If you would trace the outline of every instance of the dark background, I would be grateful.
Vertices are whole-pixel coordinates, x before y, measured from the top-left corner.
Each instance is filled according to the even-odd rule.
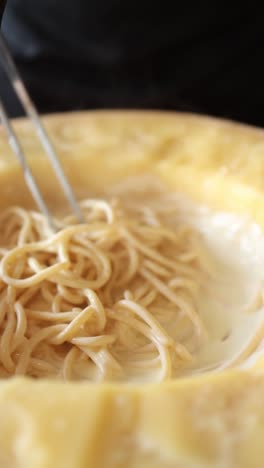
[[[2,27],[27,86],[40,111],[45,112],[100,108],[142,108],[180,110],[203,113],[230,118],[257,125],[264,126],[264,5],[253,2],[228,2],[192,2],[136,0],[8,0]],[[0,68],[0,85],[1,93],[12,115],[21,115],[21,110],[9,87],[2,70]]]

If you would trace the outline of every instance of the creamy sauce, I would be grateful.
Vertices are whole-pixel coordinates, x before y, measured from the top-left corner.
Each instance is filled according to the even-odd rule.
[[[208,338],[205,343],[196,354],[195,360],[192,366],[192,371],[213,370],[220,370],[230,366],[242,364],[247,356],[253,353],[261,342],[261,335],[264,331],[263,285],[264,273],[264,236],[260,227],[246,218],[227,213],[213,213],[208,209],[194,206],[190,209],[189,222],[200,231],[204,238],[210,255],[211,273],[202,287],[197,303],[198,310],[204,321],[208,332]]]

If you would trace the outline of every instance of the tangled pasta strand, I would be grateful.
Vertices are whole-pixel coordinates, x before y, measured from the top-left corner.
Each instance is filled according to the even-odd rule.
[[[77,226],[73,217],[69,216],[56,220],[60,230],[54,234],[50,229],[45,218],[39,213],[16,207],[9,208],[0,215],[0,376],[5,377],[18,374],[40,377],[101,380],[110,379],[146,379],[165,380],[175,375],[192,360],[193,350],[206,336],[204,326],[195,308],[195,299],[199,286],[199,279],[207,267],[203,248],[197,249],[202,243],[200,236],[190,226],[177,223],[173,227],[162,215],[162,204],[157,204],[157,208],[135,203],[127,204],[118,200],[87,199],[80,203],[87,223]],[[168,213],[168,220],[173,213],[177,216],[177,209],[175,205]],[[188,345],[191,337],[192,346]]]

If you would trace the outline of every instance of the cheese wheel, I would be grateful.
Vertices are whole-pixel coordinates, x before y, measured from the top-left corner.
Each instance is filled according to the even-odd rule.
[[[234,369],[216,374],[207,374],[174,380],[159,384],[123,384],[67,383],[49,380],[36,380],[20,377],[0,381],[0,467],[55,468],[135,468],[262,467],[264,454],[264,418],[263,399],[264,392],[263,357],[246,370]],[[264,132],[258,129],[212,118],[185,114],[152,112],[85,112],[47,116],[43,120],[60,157],[70,181],[79,197],[119,182],[130,176],[136,177],[146,173],[162,180],[169,189],[184,193],[192,200],[214,209],[248,216],[264,229]],[[22,119],[14,122],[15,129],[21,139],[29,162],[45,198],[54,210],[63,205],[65,201],[45,156],[29,122]],[[33,203],[16,160],[7,144],[3,129],[0,129],[0,210],[13,203],[31,207]]]

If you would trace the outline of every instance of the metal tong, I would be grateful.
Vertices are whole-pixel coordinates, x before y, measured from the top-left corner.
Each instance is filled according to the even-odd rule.
[[[0,33],[0,58],[5,68],[6,73],[11,83],[13,89],[21,103],[27,115],[35,129],[40,141],[53,168],[57,178],[70,205],[78,221],[83,223],[83,217],[79,206],[77,202],[71,186],[64,172],[55,150],[51,142],[41,121],[35,106],[30,97],[26,89],[22,79],[17,69],[8,46],[1,32]],[[51,227],[56,230],[52,216],[48,207],[43,198],[34,176],[30,168],[27,163],[25,155],[19,140],[15,132],[11,121],[8,116],[5,107],[0,97],[0,118],[7,135],[8,141],[22,168],[25,180],[32,195],[40,211],[46,216]]]

